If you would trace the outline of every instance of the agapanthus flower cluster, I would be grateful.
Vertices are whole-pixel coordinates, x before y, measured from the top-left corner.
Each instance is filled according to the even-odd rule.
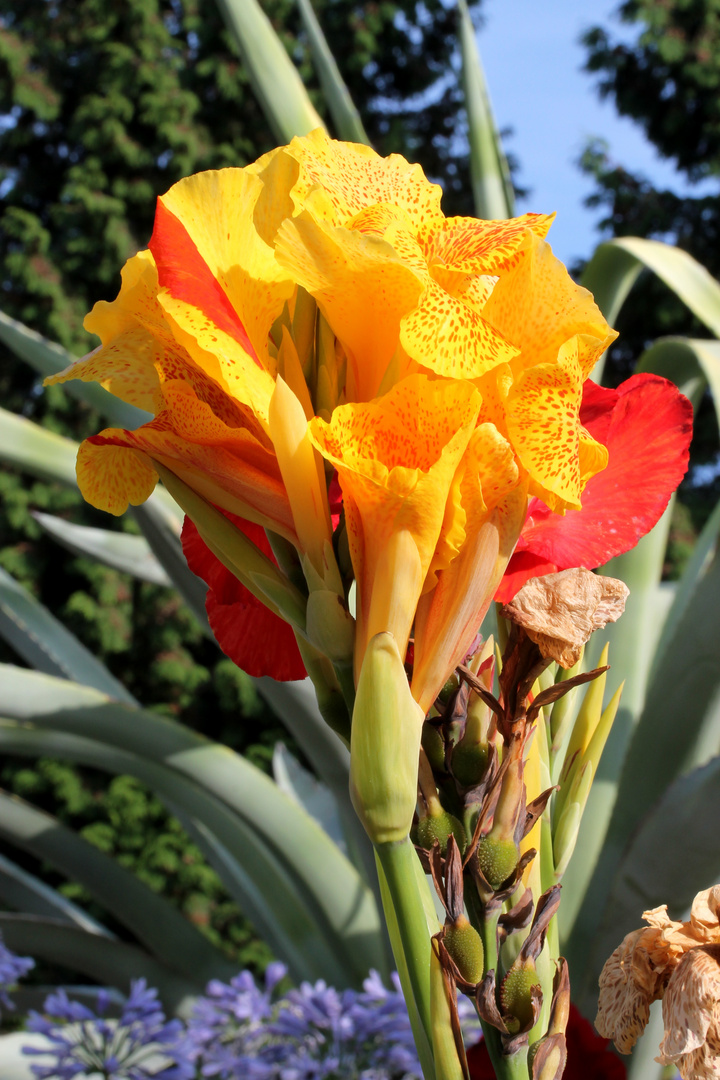
[[[248,970],[240,973],[228,983],[212,980],[185,1025],[181,1020],[166,1020],[154,989],[148,989],[144,980],[135,981],[118,1020],[106,1018],[109,996],[101,991],[95,1012],[59,991],[47,997],[44,1014],[30,1013],[28,1029],[47,1037],[48,1048],[26,1048],[24,1053],[43,1056],[46,1062],[30,1066],[38,1080],[65,1080],[100,1075],[110,1080],[190,1080],[200,1077],[219,1080],[421,1080],[422,1074],[399,981],[395,974],[389,990],[376,972],[371,972],[361,993],[353,990],[338,991],[321,981],[279,994],[276,989],[288,971],[282,963],[269,964],[262,988]],[[480,1035],[474,1008],[466,1001],[460,1013],[468,1044]]]
[[[31,958],[18,956],[9,950],[0,936],[0,1005],[12,1011],[15,1006],[7,994],[22,977],[28,973],[34,966],[34,962]]]
[[[202,1076],[231,1080],[241,1076],[250,1080],[395,1080],[413,1080],[422,1076],[414,1045],[406,1008],[396,975],[391,990],[386,989],[377,973],[371,972],[361,993],[351,990],[338,991],[322,982],[306,983],[273,1000],[273,991],[285,973],[283,965],[275,964],[268,969],[263,990],[246,970],[229,983],[211,982],[204,998],[200,999],[189,1022],[187,1052],[193,1057]]]
[[[179,1019],[167,1021],[155,988],[148,988],[145,979],[132,981],[131,990],[118,1019],[106,1018],[110,996],[102,990],[98,995],[95,1012],[80,1002],[70,1000],[64,990],[49,995],[45,1002],[44,1013],[30,1012],[27,1028],[46,1037],[50,1044],[47,1048],[25,1047],[24,1054],[46,1057],[46,1063],[32,1065],[31,1070],[38,1080],[72,1080],[76,1077],[100,1075],[109,1080],[194,1080],[195,1070],[185,1054],[182,1043],[183,1025]]]

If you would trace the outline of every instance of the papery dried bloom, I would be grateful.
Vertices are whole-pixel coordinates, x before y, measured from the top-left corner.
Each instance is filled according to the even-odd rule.
[[[691,949],[680,961],[669,981],[662,1004],[665,1035],[660,1045],[660,1054],[656,1060],[664,1065],[676,1065],[683,1080],[716,1080],[720,1075],[720,945],[707,945]]]
[[[669,919],[665,905],[642,914],[649,927],[630,932],[606,963],[599,979],[600,993],[595,1024],[600,1035],[612,1039],[620,1053],[629,1053],[647,1024],[650,1003],[662,998],[666,1033],[662,1043],[660,1062],[676,1064],[685,1080],[709,1080],[720,1075],[720,885],[698,894],[693,902],[690,919],[684,922]]]
[[[626,585],[618,579],[600,576],[582,568],[575,568],[531,579],[504,609],[504,615],[523,628],[531,639],[537,643],[543,656],[554,660],[564,668],[571,668],[579,659],[582,648],[593,632],[618,619],[623,612],[629,591]]]

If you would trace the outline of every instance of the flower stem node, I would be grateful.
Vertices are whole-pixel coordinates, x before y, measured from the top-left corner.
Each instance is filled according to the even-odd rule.
[[[401,841],[408,836],[416,806],[418,765],[423,714],[411,694],[401,655],[392,634],[383,631],[370,639],[361,667],[352,719],[350,786],[352,802],[372,842],[376,845]]]
[[[445,924],[442,940],[446,950],[456,966],[462,978],[465,982],[474,986],[480,982],[483,976],[484,964],[484,950],[482,940],[479,934],[464,915],[460,915],[454,922],[449,922]]]
[[[518,848],[513,840],[496,837],[491,833],[479,840],[476,855],[478,866],[487,881],[494,890],[499,890],[505,881],[507,881],[516,869],[520,856]]]
[[[431,850],[435,842],[439,843],[441,855],[446,853],[449,836],[454,836],[460,852],[463,852],[467,844],[467,836],[464,828],[459,819],[442,808],[439,812],[431,813],[419,820],[416,831],[417,845],[427,850]]]

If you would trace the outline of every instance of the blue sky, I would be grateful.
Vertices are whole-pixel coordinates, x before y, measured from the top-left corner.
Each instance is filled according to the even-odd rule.
[[[582,200],[593,188],[575,164],[589,136],[602,136],[610,145],[611,157],[632,171],[642,172],[656,184],[682,191],[688,188],[669,163],[659,158],[636,124],[618,117],[611,102],[601,102],[595,89],[594,77],[581,71],[586,50],[577,42],[583,30],[594,24],[604,25],[627,39],[631,31],[612,16],[620,0],[593,0],[593,4],[570,0],[485,0],[482,9],[486,24],[477,37],[498,127],[512,126],[514,133],[505,146],[518,157],[522,169],[518,178],[522,186],[532,189],[529,198],[518,203],[518,211],[559,212],[548,239],[557,255],[568,264],[591,253],[600,236],[594,226],[603,213],[586,209]]]

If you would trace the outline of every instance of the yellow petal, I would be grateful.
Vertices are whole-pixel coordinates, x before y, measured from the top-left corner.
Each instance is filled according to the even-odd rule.
[[[401,318],[417,304],[424,285],[421,275],[400,259],[392,246],[379,236],[316,222],[306,211],[282,225],[276,240],[277,258],[298,283],[314,296],[321,311],[348,355],[348,397],[367,401],[376,395],[384,374],[397,348]]]
[[[403,656],[422,584],[432,562],[444,518],[447,496],[459,461],[472,433],[481,398],[472,385],[413,375],[399,383],[387,394],[371,403],[340,406],[327,424],[317,418],[310,423],[311,438],[324,457],[336,466],[343,493],[351,555],[357,581],[358,639],[356,658],[361,661],[369,630],[375,633],[390,629]],[[410,538],[417,551],[417,560],[406,559],[418,568],[394,587],[386,562],[398,567],[398,534],[408,534],[402,543],[407,556]],[[396,626],[378,627],[372,619],[374,611],[391,612]],[[375,583],[381,583],[374,598]]]
[[[441,223],[433,223],[423,231],[424,247],[429,264],[438,263],[454,270],[472,274],[494,274],[504,269],[525,242],[528,232],[539,238],[544,238],[556,215],[543,215],[529,213],[517,218],[497,221],[460,217],[447,218]]]

